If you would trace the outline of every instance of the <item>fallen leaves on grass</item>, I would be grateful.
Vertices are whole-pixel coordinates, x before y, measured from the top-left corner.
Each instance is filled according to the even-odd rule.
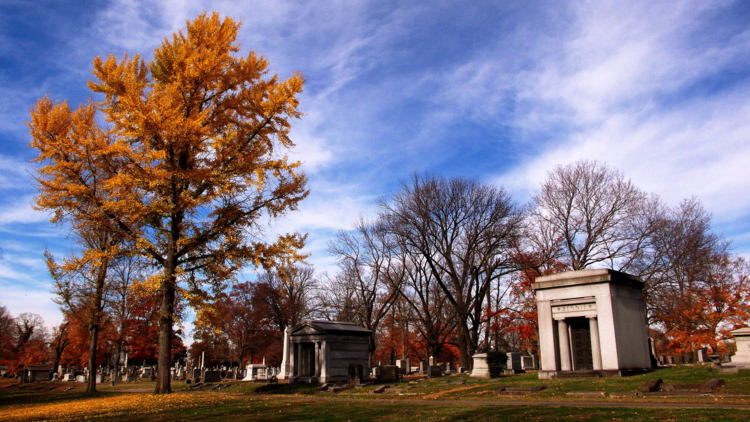
[[[424,399],[435,399],[447,394],[455,392],[464,391],[477,388],[482,387],[482,385],[478,385],[476,386],[469,386],[446,390],[431,394],[424,396]]]
[[[77,400],[70,402],[12,406],[5,409],[2,419],[17,421],[44,420],[48,419],[63,420],[78,420],[89,417],[121,416],[135,412],[142,413],[156,413],[178,409],[183,410],[198,407],[221,405],[233,399],[217,395],[204,395],[199,398],[193,395],[183,394],[160,395],[144,394],[126,394],[117,396],[104,396]]]

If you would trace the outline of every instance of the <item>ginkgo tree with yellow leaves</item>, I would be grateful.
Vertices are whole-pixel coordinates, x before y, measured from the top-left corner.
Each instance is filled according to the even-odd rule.
[[[170,393],[170,345],[173,334],[173,310],[176,290],[181,289],[194,306],[200,306],[202,299],[221,290],[246,264],[267,268],[291,264],[303,258],[300,252],[306,237],[298,233],[285,234],[268,241],[262,229],[264,222],[296,209],[299,202],[307,196],[306,177],[299,169],[300,163],[290,160],[284,153],[295,145],[290,138],[291,120],[301,116],[298,106],[304,80],[299,72],[286,79],[268,75],[268,61],[252,52],[242,58],[235,55],[240,49],[236,40],[240,24],[230,18],[206,13],[187,23],[187,29],[164,39],[148,63],[139,55],[118,59],[113,55],[94,59],[93,80],[88,83],[91,90],[105,97],[102,102],[89,102],[72,111],[67,103],[42,98],[31,111],[31,146],[39,150],[36,207],[54,212],[53,222],[70,221],[74,225],[90,225],[125,238],[160,271],[149,283],[161,294],[159,348],[156,393]]]

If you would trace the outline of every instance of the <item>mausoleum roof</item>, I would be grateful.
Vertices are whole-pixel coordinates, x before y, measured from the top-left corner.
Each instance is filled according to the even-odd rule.
[[[744,327],[746,328],[742,328],[730,331],[731,334],[736,337],[739,336],[743,337],[748,336],[750,336],[750,327]]]
[[[307,327],[309,327],[318,332],[323,333],[334,333],[338,334],[347,333],[363,335],[368,335],[374,332],[350,322],[332,321],[304,320],[293,328],[290,334],[291,336]]]
[[[550,275],[538,277],[535,283],[532,283],[531,288],[535,290],[555,288],[587,284],[608,283],[628,286],[637,289],[643,289],[644,284],[638,277],[625,273],[609,269],[594,269],[586,270],[572,271]]]

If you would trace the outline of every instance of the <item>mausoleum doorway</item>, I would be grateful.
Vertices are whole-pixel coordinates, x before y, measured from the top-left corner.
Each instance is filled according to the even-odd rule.
[[[572,349],[572,358],[573,370],[593,370],[594,366],[591,339],[591,332],[588,320],[585,318],[571,318],[568,322],[570,329],[570,341]]]

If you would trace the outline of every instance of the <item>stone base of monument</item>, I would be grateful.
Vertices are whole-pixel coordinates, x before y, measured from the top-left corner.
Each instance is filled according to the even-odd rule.
[[[610,370],[588,371],[539,371],[538,374],[539,379],[557,379],[580,378],[593,378],[616,377],[622,377],[640,375],[653,371],[649,369],[636,369],[628,370],[622,369],[624,370]]]

